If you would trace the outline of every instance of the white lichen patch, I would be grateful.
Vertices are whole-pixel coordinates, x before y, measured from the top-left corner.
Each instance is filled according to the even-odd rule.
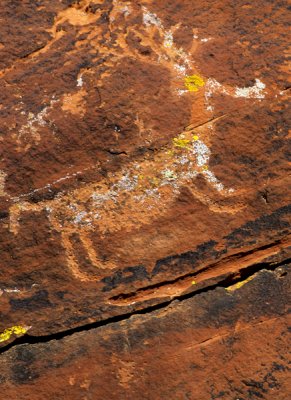
[[[143,22],[146,27],[148,31],[149,36],[151,36],[151,32],[152,26],[156,28],[163,39],[163,49],[160,53],[158,50],[158,62],[164,63],[174,71],[178,71],[178,76],[181,75],[186,76],[186,70],[194,67],[191,62],[187,53],[181,48],[177,48],[174,42],[173,34],[180,24],[177,25],[168,30],[165,29],[161,20],[156,14],[152,13],[145,7],[143,7]],[[157,52],[158,48],[155,49]]]
[[[137,185],[138,181],[138,177],[136,176],[131,177],[129,173],[126,173],[117,183],[112,186],[113,191],[119,192],[122,191],[131,191],[135,189]]]
[[[231,193],[234,189],[226,189],[223,185],[209,168],[209,162],[211,154],[211,150],[196,132],[195,134],[191,129],[173,139],[173,142],[176,148],[180,149],[179,151],[183,150],[183,154],[175,157],[173,164],[176,168],[175,173],[177,179],[175,180],[178,185],[188,179],[192,179],[196,177],[198,173],[201,173],[205,178],[217,191],[225,193]],[[213,130],[212,123],[207,128],[210,132]]]
[[[186,156],[186,155],[183,155],[176,157],[175,164],[185,165],[190,163],[191,162],[189,158],[189,157]]]
[[[125,8],[124,6],[122,12],[123,12],[125,16],[127,16],[131,14],[131,10],[129,6],[125,6]]]
[[[188,182],[186,181],[192,180],[197,177],[198,173],[199,173],[195,168],[193,164],[191,164],[193,163],[189,164],[189,169],[184,172],[181,172],[180,176],[182,180]]]
[[[186,75],[186,66],[184,65],[182,65],[175,63],[174,66],[175,70],[179,73],[177,74],[180,74],[184,76]]]
[[[207,103],[206,109],[207,111],[213,113],[214,109],[214,107],[212,105],[208,104]]]
[[[206,108],[207,111],[212,112],[214,111],[214,107],[211,104],[211,100],[213,96],[216,92],[221,92],[219,91],[223,90],[223,87],[219,82],[212,78],[209,78],[206,83],[205,86],[205,91],[204,93]]]
[[[18,132],[17,139],[18,149],[20,150],[24,142],[25,144],[24,151],[26,151],[30,148],[31,144],[30,142],[32,141],[36,144],[41,140],[41,136],[39,130],[40,127],[46,127],[49,123],[48,119],[48,115],[49,111],[53,105],[57,102],[53,96],[48,106],[44,107],[40,112],[36,114],[31,112],[25,113],[25,110],[20,113],[27,116],[27,120],[26,124],[22,125]]]
[[[216,80],[213,78],[209,78],[206,83],[205,86],[205,96],[210,97],[212,97],[213,94],[218,92],[221,93],[228,94],[228,92],[224,86]]]
[[[169,30],[170,31],[166,31],[164,35],[164,46],[170,48],[173,46],[173,33]]]
[[[255,79],[255,85],[251,87],[242,88],[238,87],[227,87],[223,85],[217,81],[213,78],[209,78],[206,83],[204,95],[205,99],[206,110],[210,112],[214,112],[214,108],[210,101],[214,96],[214,94],[222,94],[233,97],[238,98],[259,99],[263,99],[265,96],[265,91],[266,85],[258,79]]]
[[[181,48],[177,49],[175,46],[175,49],[174,49],[177,56],[180,57],[182,63],[182,67],[187,68],[185,69],[189,68],[189,69],[193,67],[189,57],[185,51]]]
[[[209,161],[210,155],[211,154],[209,148],[200,140],[195,140],[192,146],[195,156],[196,154],[197,165],[198,167],[202,167],[207,165]]]
[[[177,175],[174,171],[169,169],[164,169],[166,170],[161,171],[162,176],[165,180],[170,181],[176,180],[178,176]]]
[[[113,201],[115,204],[117,201],[118,193],[115,191],[110,190],[105,193],[97,193],[95,191],[92,195],[93,203],[96,208],[102,207],[101,206],[105,203],[111,201]]]
[[[266,96],[265,95],[264,91],[266,87],[266,85],[258,79],[255,79],[255,83],[254,86],[250,87],[241,88],[237,87],[235,90],[235,97],[252,98],[258,99],[262,99]]]
[[[158,188],[153,188],[155,189],[146,189],[142,194],[136,195],[135,194],[134,199],[136,202],[143,203],[149,200],[149,199],[154,200],[157,205],[157,201],[160,200],[161,196]]]
[[[209,170],[203,170],[202,173],[205,176],[206,180],[214,186],[216,190],[221,191],[225,189],[223,184],[215,177],[214,173]]]
[[[130,15],[131,14],[131,10],[129,6],[130,5],[125,5],[121,7],[120,10],[122,14],[126,17]]]
[[[163,27],[161,20],[157,17],[157,15],[148,11],[146,7],[143,7],[143,23],[147,26],[153,25],[158,27],[161,28]]]
[[[105,192],[103,190],[99,192],[95,191],[91,196],[92,201],[94,206],[94,210],[98,209],[102,209],[104,204],[110,202],[116,205],[121,194],[125,192],[125,193],[133,191],[137,187],[138,183],[138,175],[130,176],[130,172],[126,172],[117,182],[111,184]],[[98,218],[100,218],[100,214],[98,214]]]
[[[73,222],[77,224],[85,222],[84,221],[85,217],[89,216],[87,215],[89,214],[85,211],[80,211],[82,212],[77,213],[74,219],[73,218]],[[87,220],[86,222],[88,222]]]

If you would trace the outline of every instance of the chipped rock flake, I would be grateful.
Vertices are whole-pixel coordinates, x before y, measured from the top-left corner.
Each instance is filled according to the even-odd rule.
[[[20,293],[21,291],[21,290],[16,288],[12,288],[10,289],[0,289],[0,296],[1,296],[5,293]]]
[[[129,2],[126,2],[127,4],[123,4],[126,3],[122,1],[117,0],[113,0],[113,8],[109,18],[110,18],[110,22],[112,23],[116,20],[116,16],[121,13],[124,17],[128,17],[132,12],[131,6],[130,6]]]
[[[0,170],[0,196],[4,196],[6,195],[5,188],[5,182],[6,176],[7,174],[3,171]]]
[[[189,90],[183,89],[178,89],[177,92],[178,95],[181,96],[189,92],[187,91]]]
[[[77,80],[77,87],[82,87],[83,86],[83,82],[82,75],[80,75]]]
[[[121,10],[122,13],[126,16],[130,15],[131,11],[128,5],[125,5]]]

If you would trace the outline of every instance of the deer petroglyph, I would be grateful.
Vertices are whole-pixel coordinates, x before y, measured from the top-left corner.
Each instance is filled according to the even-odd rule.
[[[171,84],[176,95],[180,96],[184,95],[193,96],[193,103],[197,94],[204,96],[205,102],[204,115],[209,115],[209,121],[196,128],[190,125],[163,148],[150,157],[146,157],[140,162],[131,161],[127,168],[100,181],[84,185],[68,193],[60,193],[54,199],[41,201],[33,204],[20,197],[13,199],[14,203],[10,209],[10,229],[16,236],[20,228],[20,218],[22,213],[46,212],[52,228],[60,234],[63,247],[66,253],[68,265],[73,275],[83,281],[97,280],[98,276],[91,276],[80,269],[72,241],[72,235],[77,234],[92,264],[98,269],[110,269],[118,267],[115,261],[101,261],[92,241],[92,234],[97,231],[101,235],[118,231],[126,231],[151,222],[167,211],[179,194],[182,187],[187,186],[194,198],[206,205],[212,212],[227,213],[239,212],[243,206],[235,204],[235,189],[225,187],[218,179],[209,167],[211,138],[215,133],[215,121],[223,117],[213,120],[213,107],[210,100],[217,93],[223,93],[228,96],[260,99],[264,97],[265,85],[258,79],[252,88],[225,87],[212,78],[206,79],[201,76],[190,56],[176,46],[173,39],[173,34],[178,25],[166,31],[160,18],[143,7],[143,24],[141,28],[134,27],[135,32],[142,40],[144,45],[149,45],[154,50],[151,62],[165,66],[171,73]],[[116,17],[121,13],[127,18],[131,12],[131,2],[123,2],[122,8],[115,0],[115,9],[111,12],[110,23],[113,31]],[[209,186],[207,194],[197,189],[195,179],[198,174],[204,176]],[[79,74],[76,86],[77,90],[84,90],[84,78],[86,71]],[[122,60],[123,54],[113,49],[113,66]],[[143,60],[143,56],[126,46],[126,54]],[[121,48],[125,47],[123,33],[118,31],[116,41]],[[233,204],[226,206],[220,200],[227,198],[233,199]],[[157,31],[163,40],[162,45],[154,40]],[[36,118],[32,119],[25,129],[29,129],[32,124],[35,131]],[[193,47],[198,38],[193,36]],[[38,134],[37,141],[41,139]]]

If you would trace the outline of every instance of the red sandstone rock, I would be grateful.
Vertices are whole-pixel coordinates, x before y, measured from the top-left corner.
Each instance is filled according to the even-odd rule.
[[[126,320],[75,334],[59,340],[47,339],[45,343],[17,345],[1,356],[0,372],[2,393],[9,399],[129,399],[167,399],[171,400],[184,399],[270,399],[285,400],[290,393],[290,375],[288,371],[288,322],[286,316],[286,309],[290,296],[290,274],[284,266],[273,272],[263,271],[240,288],[231,287],[227,289],[220,288],[206,292],[151,313],[134,316]]]
[[[174,1],[51,0],[38,2],[1,2],[0,78],[0,275],[0,334],[13,327],[29,327],[28,336],[46,336],[147,309],[219,284],[224,285],[266,267],[273,269],[289,257],[290,249],[289,229],[288,156],[289,89],[287,63],[287,6],[286,2]],[[265,343],[274,358],[277,350],[272,341],[279,336],[286,317],[280,316],[275,334],[267,329]],[[5,349],[16,337],[15,332],[1,342]],[[286,389],[282,388],[278,398],[286,398]],[[164,382],[172,380],[167,369]],[[218,352],[212,356],[218,364]],[[212,397],[220,395],[214,388]],[[132,391],[127,398],[136,398]],[[158,360],[155,368],[162,368]],[[261,347],[257,354],[263,357]]]

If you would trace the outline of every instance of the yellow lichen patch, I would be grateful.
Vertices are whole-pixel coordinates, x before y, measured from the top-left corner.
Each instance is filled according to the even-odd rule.
[[[151,186],[155,187],[159,185],[160,180],[159,178],[154,176],[154,177],[149,178],[149,182]]]
[[[197,135],[193,135],[193,140],[197,141],[198,139],[199,141],[199,137]]]
[[[190,142],[190,140],[189,139],[179,138],[174,138],[173,141],[173,143],[175,147],[184,148],[188,148],[188,146]]]
[[[205,85],[203,78],[198,75],[192,75],[190,76],[186,76],[184,79],[184,83],[187,89],[191,92],[196,92],[202,87]]]
[[[0,342],[3,342],[9,340],[13,334],[17,336],[19,336],[23,335],[27,332],[29,328],[27,327],[20,326],[18,325],[19,326],[14,326],[10,328],[5,329],[0,335]]]
[[[255,276],[255,275],[252,276],[244,280],[233,285],[226,288],[226,290],[231,292],[241,288],[243,286],[247,283],[251,281]]]
[[[196,285],[196,281],[193,280],[191,283],[192,285]]]

